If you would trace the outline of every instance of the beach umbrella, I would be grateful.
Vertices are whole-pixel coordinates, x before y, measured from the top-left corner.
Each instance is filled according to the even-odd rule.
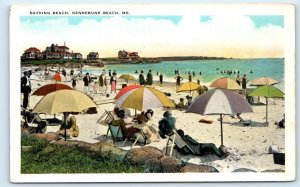
[[[261,77],[259,78],[258,78],[254,80],[252,80],[250,86],[258,86],[269,85],[273,85],[278,83],[280,82],[272,78],[266,77]]]
[[[153,88],[141,86],[141,87],[136,88],[129,91],[125,93],[115,101],[115,104],[120,108],[129,108],[141,111],[145,111],[149,109],[161,107],[174,107],[174,103],[163,93],[160,91]]]
[[[61,82],[61,77],[59,73],[55,73],[51,79],[52,80],[56,81],[57,82]]]
[[[221,145],[223,145],[223,134],[222,119],[222,115],[234,115],[242,113],[253,112],[253,110],[251,106],[244,98],[244,97],[237,93],[229,90],[223,89],[214,89],[209,91],[208,91],[197,98],[194,101],[189,108],[188,108],[186,112],[195,113],[197,113],[203,115],[220,115],[221,135]]]
[[[140,85],[129,85],[121,89],[115,97],[114,99],[117,99],[125,93],[131,90],[142,86]]]
[[[136,80],[135,77],[131,76],[133,75],[126,74],[121,75],[119,78],[121,79],[125,79],[128,84],[129,79],[130,80]]]
[[[198,84],[193,82],[187,82],[181,85],[180,86],[176,91],[177,92],[184,92],[188,91],[190,92],[196,90],[200,88],[201,90],[201,85]]]
[[[43,96],[44,96],[52,92],[60,90],[69,89],[67,90],[71,90],[73,89],[69,86],[64,84],[59,83],[55,83],[53,84],[49,84],[42,86],[35,91],[32,95]]]
[[[250,96],[262,96],[266,97],[266,124],[268,121],[268,98],[284,97],[284,93],[279,89],[275,87],[268,85],[264,85],[266,86],[261,86],[253,90],[249,95]]]
[[[240,90],[241,88],[239,84],[234,80],[226,77],[222,77],[224,78],[220,78],[215,80],[211,83],[210,87],[219,88],[227,89],[232,90]]]
[[[92,107],[97,107],[97,104],[92,100],[85,94],[79,91],[73,90],[60,90],[48,94],[41,99],[34,107],[32,112],[35,113],[43,113],[51,115],[53,114],[62,113],[66,114],[67,113],[77,113],[82,112],[82,111]],[[65,130],[65,141],[66,139],[66,128]]]

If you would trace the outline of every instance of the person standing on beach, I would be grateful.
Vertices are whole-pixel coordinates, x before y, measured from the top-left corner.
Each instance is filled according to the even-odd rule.
[[[84,86],[84,92],[87,94],[89,94],[89,84],[91,83],[91,79],[88,72],[87,74],[86,72],[86,76],[83,78]]]
[[[176,78],[175,76],[176,80],[176,88],[180,86],[181,82],[183,79],[180,75],[181,74],[177,74]]]
[[[99,76],[99,86],[102,87],[103,87],[104,84],[103,73]]]
[[[111,71],[110,69],[108,73],[110,77],[112,76]]]
[[[70,78],[72,79],[74,75],[74,70],[72,68],[70,71]]]
[[[189,82],[192,82],[192,75],[190,74],[189,73],[188,78]]]
[[[151,71],[150,69],[147,75],[147,80],[146,78],[147,85],[152,85],[153,83],[153,76],[151,72]]]
[[[116,80],[116,76],[111,76],[110,82],[111,86],[111,93],[114,92],[116,93],[116,85],[117,81]]]
[[[246,78],[246,74],[244,74],[241,80],[243,92],[243,93],[246,97],[247,90],[246,85],[248,81],[247,76]]]
[[[72,76],[71,82],[72,80],[72,86],[75,91],[76,89],[77,82],[78,82],[76,77]]]
[[[236,77],[236,82],[237,82],[239,86],[241,82],[239,81],[241,81],[240,78],[240,77],[238,73]]]
[[[163,75],[164,74],[160,73],[159,78],[160,83],[162,86],[163,82]]]
[[[25,70],[24,75],[21,79],[21,93],[23,93],[23,105],[22,105],[25,110],[28,106],[29,100],[29,95],[31,91],[31,84],[30,80],[28,76],[28,72],[26,71]]]
[[[139,76],[139,79],[140,85],[144,85],[145,83],[145,79],[143,73],[143,72],[142,70]]]

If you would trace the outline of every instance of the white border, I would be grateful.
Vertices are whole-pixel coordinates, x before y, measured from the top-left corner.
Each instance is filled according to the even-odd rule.
[[[186,182],[209,181],[290,181],[295,179],[296,170],[295,153],[295,76],[295,7],[291,4],[133,4],[118,4],[70,5],[72,4],[58,6],[53,4],[49,5],[15,5],[11,7],[10,16],[10,113],[10,180],[13,182]],[[20,123],[19,114],[20,98],[19,100],[20,86],[19,74],[20,69],[19,58],[21,49],[18,42],[19,33],[19,16],[29,16],[29,10],[38,10],[49,11],[54,10],[59,11],[69,10],[67,11],[78,10],[82,11],[87,10],[104,10],[129,11],[131,15],[223,15],[284,15],[285,41],[285,83],[286,133],[285,137],[286,163],[286,169],[285,173],[191,173],[187,174],[183,173],[169,174],[70,174],[20,174],[20,130]]]

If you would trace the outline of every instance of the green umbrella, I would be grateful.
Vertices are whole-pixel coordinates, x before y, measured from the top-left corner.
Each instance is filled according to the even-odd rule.
[[[283,97],[284,97],[284,93],[279,89],[275,87],[268,85],[264,85],[266,86],[261,86],[252,91],[249,95],[252,96],[262,96],[266,97],[266,124],[268,121],[268,98]]]

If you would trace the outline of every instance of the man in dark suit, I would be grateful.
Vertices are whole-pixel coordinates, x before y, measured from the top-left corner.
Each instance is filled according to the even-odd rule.
[[[25,110],[28,106],[28,98],[31,91],[31,84],[30,80],[28,76],[28,72],[26,71],[25,70],[24,75],[21,79],[21,93],[23,93],[23,105],[22,105]]]
[[[89,92],[89,84],[91,83],[91,79],[88,72],[87,74],[86,72],[86,76],[83,78],[84,86],[84,91],[87,95]]]

